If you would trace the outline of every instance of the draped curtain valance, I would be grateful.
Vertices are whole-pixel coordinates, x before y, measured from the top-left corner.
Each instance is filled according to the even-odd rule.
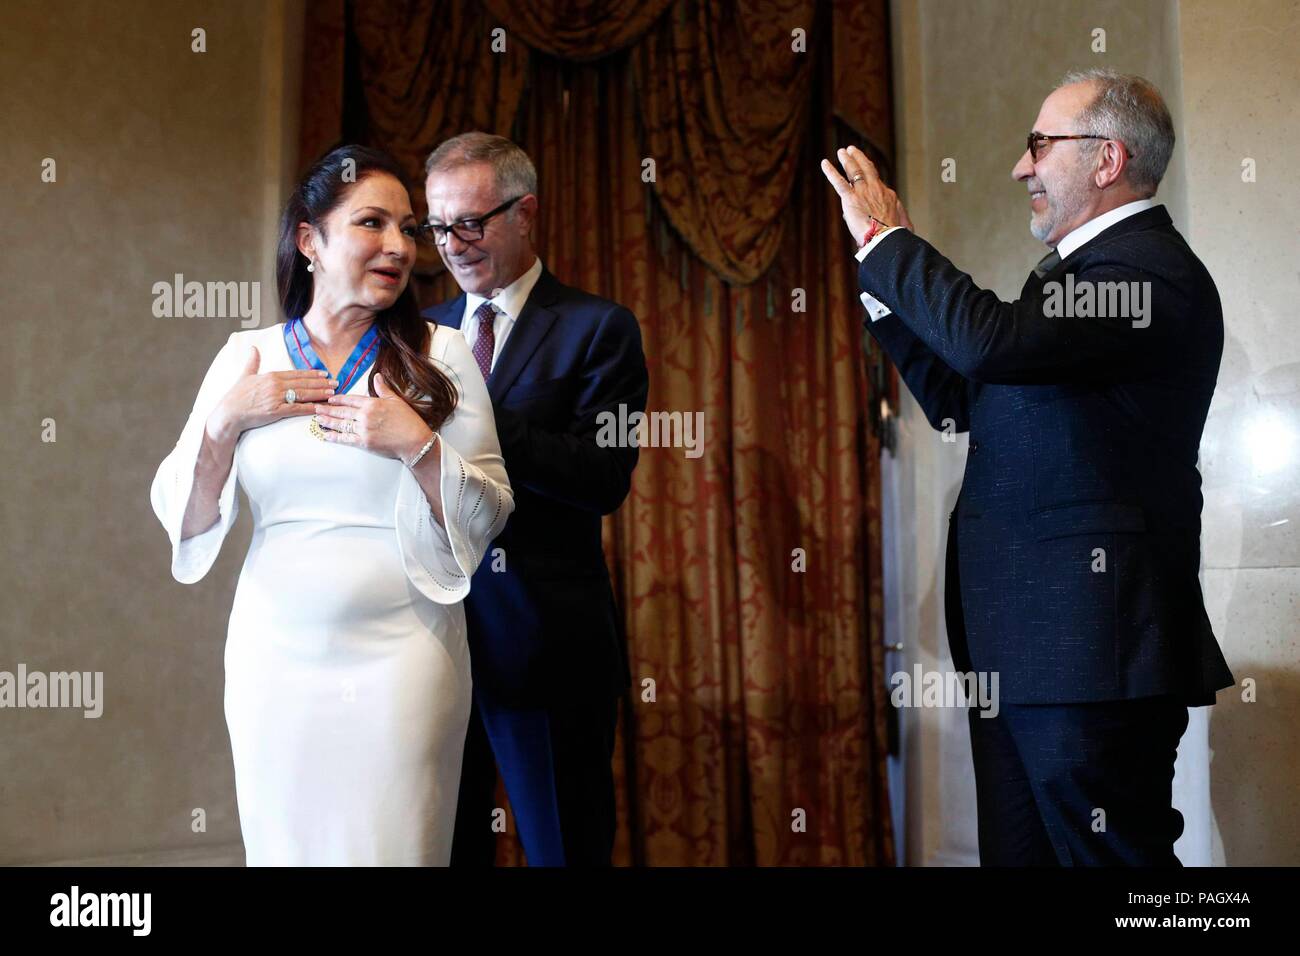
[[[318,98],[305,104],[302,156],[317,156],[340,137],[363,132],[395,154],[407,170],[413,195],[421,196],[423,159],[440,140],[470,128],[510,135],[527,81],[529,50],[581,64],[629,50],[643,159],[654,161],[651,187],[667,219],[698,259],[729,284],[750,284],[766,273],[779,250],[802,142],[810,127],[808,81],[820,58],[829,58],[833,79],[833,110],[889,168],[892,139],[884,0],[830,3],[830,17],[818,20],[817,0],[544,0],[522,4],[498,0],[470,3],[436,0],[390,3],[321,0],[309,6],[308,61]],[[357,99],[345,100],[345,72],[355,75]],[[352,45],[345,51],[328,40],[346,34]],[[823,23],[828,36],[818,36],[815,22]]]

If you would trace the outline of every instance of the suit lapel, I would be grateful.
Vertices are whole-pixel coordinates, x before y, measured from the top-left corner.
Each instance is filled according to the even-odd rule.
[[[490,395],[494,402],[499,402],[517,378],[553,325],[558,315],[550,308],[556,301],[562,287],[548,270],[543,269],[503,347],[487,383]]]
[[[432,307],[423,314],[426,319],[434,321],[437,325],[456,329],[460,329],[464,315],[466,300],[464,292],[452,300]]]
[[[1077,263],[1077,257],[1100,242],[1129,233],[1150,229],[1172,227],[1172,221],[1164,205],[1158,205],[1151,208],[1127,217],[1119,222],[1107,228],[1075,250],[1058,265],[1044,280],[1061,273],[1073,263]]]
[[[1030,294],[1042,288],[1046,283],[1057,279],[1079,262],[1078,257],[1093,247],[1098,242],[1136,231],[1172,227],[1172,221],[1164,205],[1157,205],[1142,212],[1129,216],[1104,230],[1061,260],[1048,272],[1040,278],[1035,272],[1031,272],[1022,288],[1020,298],[1027,298]]]

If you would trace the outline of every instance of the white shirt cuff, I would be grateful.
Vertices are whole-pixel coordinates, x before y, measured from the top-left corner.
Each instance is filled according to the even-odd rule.
[[[892,314],[891,309],[867,293],[862,293],[859,297],[873,322]],[[860,262],[877,247],[881,240],[892,232],[903,227],[895,226],[886,229],[875,235],[872,240],[860,249],[856,254],[855,258]]]
[[[871,321],[874,322],[892,314],[892,310],[878,300],[866,293],[860,293],[860,299],[862,303],[867,310]]]

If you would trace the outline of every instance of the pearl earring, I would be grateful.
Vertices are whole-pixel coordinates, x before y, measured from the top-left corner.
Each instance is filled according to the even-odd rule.
[[[315,265],[314,260],[309,262],[307,269],[308,272],[315,272]]]

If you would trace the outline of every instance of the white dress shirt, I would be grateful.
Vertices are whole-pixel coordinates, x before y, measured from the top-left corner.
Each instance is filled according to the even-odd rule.
[[[472,353],[479,331],[474,315],[483,302],[491,300],[495,314],[493,326],[494,338],[494,349],[491,366],[493,370],[506,341],[543,269],[541,258],[536,256],[531,267],[509,285],[502,289],[495,290],[487,297],[467,292],[465,310],[461,324],[461,331]]]
[[[1108,228],[1128,217],[1154,207],[1156,203],[1152,198],[1143,198],[1115,208],[1092,219],[1073,230],[1060,240],[1055,248],[1063,260]],[[873,322],[893,313],[889,308],[867,293],[862,293],[860,297]],[[902,227],[896,226],[882,231],[855,255],[860,263],[874,249],[885,236]]]
[[[1064,259],[1103,231],[1126,218],[1154,207],[1155,203],[1153,199],[1145,198],[1120,206],[1090,220],[1069,233],[1057,243],[1056,252]]]
[[[891,309],[864,291],[859,297],[873,322],[893,313]],[[869,253],[874,250],[887,235],[904,227],[894,226],[877,233],[872,240],[860,249],[855,257],[861,263]]]

